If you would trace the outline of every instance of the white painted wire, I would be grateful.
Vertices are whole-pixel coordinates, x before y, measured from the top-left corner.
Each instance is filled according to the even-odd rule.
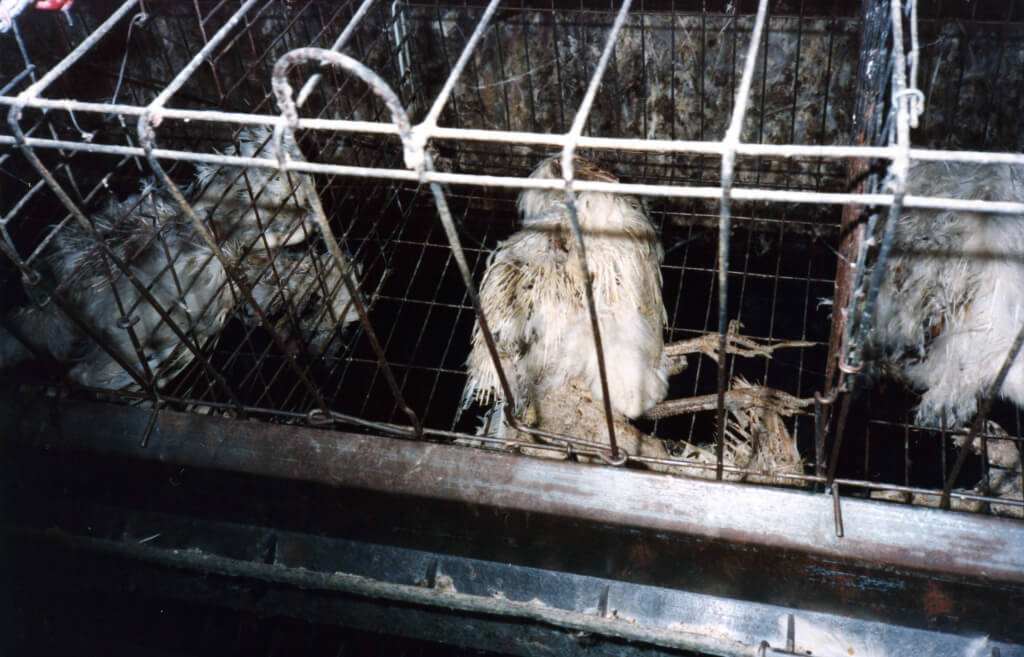
[[[442,127],[435,124],[498,5],[497,0],[490,2],[424,122],[415,127],[417,139],[425,143],[427,139],[481,142],[561,148],[648,152],[669,154],[740,155],[787,158],[874,158],[891,160],[908,155],[913,160],[1024,164],[1024,154],[912,149],[893,147],[814,146],[794,144],[743,144],[737,139],[743,118],[735,113],[723,141],[698,141],[614,138],[582,135],[581,124],[567,134],[556,134]],[[67,68],[56,67],[18,97],[0,96],[0,105],[70,112],[94,112],[130,117],[159,109],[159,118],[219,123],[277,125],[282,118],[244,113],[171,108],[164,105],[204,58],[200,52],[148,108],[126,103],[93,103],[70,99],[43,99],[38,93]],[[402,170],[309,163],[291,163],[296,170],[361,177],[514,188],[545,187],[544,181],[469,173],[423,172],[416,176]],[[868,203],[887,205],[893,201],[890,194],[850,194],[795,190],[768,190],[752,188],[732,188],[729,195],[735,199],[781,203]],[[983,212],[1021,213],[1024,204],[907,196],[904,204],[908,207],[945,208]],[[636,184],[621,184],[613,189],[623,193],[680,198],[718,198],[722,192],[720,187]],[[297,123],[300,129],[369,134],[396,134],[395,126],[388,122],[357,121],[303,118]],[[31,137],[26,142],[33,148],[84,150],[96,153],[143,155],[142,149],[111,145],[78,143],[61,140]],[[240,164],[242,159],[169,149],[157,149],[161,159]],[[746,106],[754,62],[748,54],[735,108]],[[332,48],[342,45],[371,5],[372,0],[365,0]],[[917,59],[916,3],[911,3],[911,85]],[[67,58],[73,63],[110,28],[101,28]],[[575,183],[577,190],[595,190],[608,183]],[[0,144],[14,145],[16,138],[0,134]],[[117,12],[124,15],[137,2],[129,0]],[[917,97],[911,102],[911,121],[920,107]],[[255,0],[251,0],[235,14],[243,13]],[[908,93],[920,94],[908,84]]]

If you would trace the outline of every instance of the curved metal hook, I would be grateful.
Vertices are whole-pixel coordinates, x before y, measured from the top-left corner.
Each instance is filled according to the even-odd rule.
[[[835,402],[838,396],[838,388],[834,388],[828,395],[822,395],[818,392],[814,392],[814,398],[816,402],[821,405],[830,405]]]
[[[272,86],[286,123],[275,126],[273,142],[279,164],[284,168],[288,158],[282,143],[286,131],[292,140],[299,120],[296,104],[292,97],[292,89],[287,80],[287,73],[290,67],[310,60],[336,65],[366,82],[384,101],[390,110],[403,144],[406,165],[412,167],[417,151],[409,119],[397,96],[382,78],[358,61],[335,51],[318,48],[300,48],[286,53],[275,64],[272,76]],[[309,176],[302,181],[313,206],[313,213],[332,258],[343,273],[343,279],[375,353],[382,366],[385,378],[402,411],[409,417],[416,437],[423,437],[422,425],[417,415],[405,401],[397,382],[386,361],[385,355],[367,316],[367,310],[331,230],[325,213]],[[420,172],[424,171],[428,162],[419,148]]]
[[[329,411],[319,408],[313,408],[308,411],[306,415],[307,422],[314,426],[329,426],[334,424],[334,419]]]
[[[906,100],[908,117],[910,127],[915,128],[919,127],[919,119],[920,115],[924,110],[925,98],[924,94],[920,89],[914,88],[908,88],[900,91],[894,94],[894,100],[899,101]]]
[[[864,367],[864,363],[862,362],[858,364],[851,364],[844,362],[840,362],[838,366],[841,372],[846,374],[855,375],[861,372]]]
[[[598,453],[598,457],[603,462],[609,465],[616,466],[621,466],[626,464],[631,456],[629,454],[625,449],[620,446],[614,446],[612,455],[610,456],[602,452]]]
[[[272,76],[272,87],[287,124],[276,126],[274,134],[274,145],[279,159],[283,164],[285,155],[281,143],[284,132],[292,133],[298,124],[297,106],[293,98],[293,90],[287,79],[287,72],[291,67],[311,60],[340,67],[365,82],[384,102],[390,111],[403,145],[404,160],[407,167],[422,173],[425,168],[424,146],[416,137],[407,113],[397,95],[381,77],[362,63],[348,56],[331,50],[310,47],[296,49],[288,52],[275,63]]]

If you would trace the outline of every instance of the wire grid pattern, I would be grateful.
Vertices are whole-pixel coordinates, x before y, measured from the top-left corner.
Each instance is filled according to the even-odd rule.
[[[858,3],[760,5],[755,15],[721,7],[706,11],[623,5],[593,10],[489,5],[281,3],[255,2],[146,7],[127,1],[103,24],[93,22],[102,11],[74,13],[74,22],[28,13],[2,45],[22,67],[4,69],[2,104],[10,108],[12,133],[0,135],[7,192],[2,210],[5,251],[29,282],[57,233],[74,220],[68,200],[85,215],[103,197],[124,198],[161,163],[171,183],[187,187],[195,164],[312,173],[330,224],[297,248],[309,252],[336,241],[358,266],[368,317],[341,332],[343,348],[331,354],[295,353],[273,324],[229,321],[186,370],[161,390],[101,394],[211,412],[228,412],[444,438],[473,434],[476,408],[459,414],[469,336],[475,315],[459,260],[477,283],[494,244],[515,230],[514,194],[525,187],[566,185],[524,178],[544,153],[581,150],[617,173],[625,183],[571,181],[572,189],[643,194],[665,245],[664,290],[671,340],[725,332],[728,319],[742,321],[744,334],[773,342],[804,339],[815,346],[777,351],[771,360],[728,358],[724,378],[710,360],[698,357],[671,383],[670,398],[712,394],[737,374],[804,398],[820,393],[832,401],[843,383],[824,379],[829,352],[829,314],[818,303],[833,296],[842,203],[882,207],[939,207],[1021,213],[1021,203],[917,198],[880,185],[861,193],[848,191],[846,165],[855,158],[902,163],[908,158],[1021,164],[1020,143],[1001,113],[955,139],[941,129],[951,104],[923,114],[923,129],[945,136],[928,145],[979,149],[952,151],[911,148],[907,130],[912,107],[889,83],[908,86],[905,73],[887,68],[878,97],[889,109],[875,144],[849,147],[851,98],[857,93]],[[866,426],[851,422],[844,450],[828,458],[811,414],[796,418],[793,436],[815,467],[812,483],[877,488],[922,487],[911,466],[919,451],[940,452],[939,479],[948,475],[953,457],[947,436],[909,426],[910,393],[895,420],[868,402]],[[962,98],[987,65],[1007,76],[1019,25],[1010,14],[972,19],[982,35],[969,41],[940,16],[921,16],[920,24],[935,40],[928,97]],[[334,66],[290,63],[273,82],[291,81],[302,103],[293,120],[282,114],[271,87],[274,65],[295,48],[331,48],[367,65],[394,94],[411,125],[403,133],[379,88]],[[708,443],[722,420],[705,413],[640,424],[658,437]],[[241,125],[274,125],[279,132],[254,159],[217,153],[236,140]],[[305,158],[280,161],[277,136],[296,134]],[[56,25],[64,50],[39,42],[40,25]],[[438,213],[460,234],[461,246],[450,244]],[[960,78],[937,73],[948,60],[959,61]],[[47,185],[29,157],[38,157],[55,178]],[[998,45],[998,56],[980,59],[972,52],[987,52],[986,39]],[[944,488],[933,476],[923,488]]]

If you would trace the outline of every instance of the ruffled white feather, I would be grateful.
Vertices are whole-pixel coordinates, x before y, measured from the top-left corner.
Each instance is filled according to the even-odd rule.
[[[586,301],[583,275],[578,262],[578,242],[572,231],[566,199],[562,190],[525,190],[518,200],[523,228],[499,245],[490,258],[480,291],[483,310],[495,338],[504,371],[509,380],[517,413],[537,398],[574,380],[582,381],[595,400],[603,399],[595,347]],[[609,393],[614,410],[630,418],[637,417],[664,397],[668,389],[662,330],[665,321],[660,270],[663,253],[657,234],[638,199],[610,193],[584,192],[577,194],[578,218],[583,234],[607,370]],[[474,401],[487,405],[506,403],[496,371],[478,326],[474,329],[464,404]],[[531,175],[535,178],[558,178],[558,156],[545,160]],[[580,169],[611,178],[588,163],[577,159]]]
[[[915,416],[919,423],[938,427],[945,416],[948,427],[968,422],[978,410],[978,400],[993,383],[1024,320],[1024,215],[914,209],[904,214],[897,225],[892,254],[880,292],[871,347],[891,370],[923,394]],[[959,164],[936,162],[915,164],[910,171],[908,192],[915,195],[932,195],[966,199],[1024,201],[1024,167],[1004,164]],[[998,395],[1024,408],[1024,359],[1017,358]]]

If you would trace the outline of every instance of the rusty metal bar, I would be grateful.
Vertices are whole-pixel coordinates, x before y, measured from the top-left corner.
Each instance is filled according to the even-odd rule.
[[[858,91],[854,109],[853,146],[868,146],[879,143],[882,121],[879,113],[883,108],[878,104],[882,98],[879,92],[885,81],[886,67],[880,65],[887,55],[886,41],[890,24],[887,0],[864,0],[863,7],[864,18],[860,36],[860,56],[858,66]],[[843,359],[848,347],[848,330],[855,279],[861,274],[858,265],[858,255],[862,252],[866,231],[862,217],[863,205],[847,204],[843,210],[832,319],[825,379],[825,393],[829,394],[842,383],[837,380],[839,362]],[[847,174],[855,193],[864,193],[867,187],[867,177],[870,170],[870,161],[866,158],[850,158],[847,164]],[[829,414],[825,409],[823,423],[827,427]]]
[[[845,387],[846,362],[849,351],[857,300],[854,295],[862,287],[866,259],[865,240],[869,229],[863,218],[864,205],[848,204],[843,207],[840,229],[840,238],[824,384],[824,395],[816,421],[818,458],[823,457],[834,403]],[[887,68],[879,63],[886,61],[888,50],[886,46],[891,24],[888,0],[862,0],[863,22],[860,35],[860,55],[858,65],[858,85],[853,118],[853,146],[868,146],[881,143],[884,121],[882,115]],[[845,391],[835,427],[835,435],[827,462],[816,464],[816,472],[827,470],[827,481],[831,487],[834,480],[852,395]],[[870,162],[867,158],[852,158],[847,163],[847,175],[854,193],[869,191],[875,186],[874,181],[869,182]],[[836,512],[837,530],[841,520]]]
[[[907,75],[903,40],[902,7],[899,0],[891,0],[892,39],[891,106],[892,121],[888,138],[899,146],[888,169],[885,184],[893,194],[893,202],[889,207],[866,295],[860,314],[856,337],[848,346],[849,350],[839,367],[850,372],[858,372],[862,366],[863,350],[872,326],[874,310],[879,295],[895,235],[897,225],[900,221],[910,168],[910,133],[911,123],[916,123],[917,101],[918,90],[907,87]]]

